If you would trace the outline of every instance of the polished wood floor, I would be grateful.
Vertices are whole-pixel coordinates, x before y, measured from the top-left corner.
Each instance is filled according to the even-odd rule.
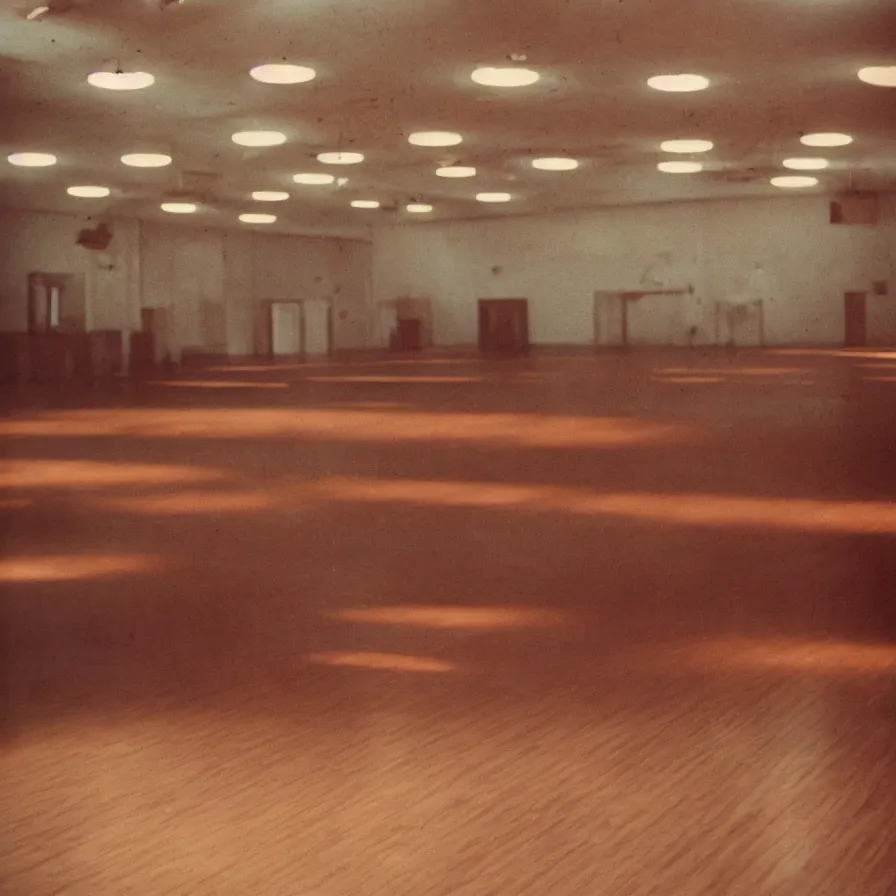
[[[89,393],[6,392],[13,412],[1,420],[3,693],[0,892],[13,896],[892,896],[896,891],[896,476],[894,464],[896,352],[682,352],[543,355],[519,361],[438,356],[316,365],[239,365]]]

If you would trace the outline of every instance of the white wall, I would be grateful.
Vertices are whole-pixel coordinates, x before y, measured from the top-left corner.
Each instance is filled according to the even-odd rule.
[[[492,297],[528,297],[531,337],[536,344],[587,344],[593,342],[593,293],[597,290],[635,290],[648,287],[694,287],[694,296],[644,299],[631,310],[633,335],[644,342],[684,342],[690,325],[700,324],[702,342],[714,339],[711,312],[715,300],[764,299],[768,343],[840,343],[843,337],[843,293],[848,290],[869,291],[874,278],[889,281],[889,298],[868,297],[869,338],[879,342],[896,341],[896,227],[892,197],[885,201],[885,220],[877,226],[833,226],[828,221],[828,199],[819,197],[687,203],[618,208],[552,216],[406,225],[374,233],[374,296],[377,303],[403,296],[428,297],[433,301],[435,340],[440,346],[476,342],[476,299]]]
[[[183,225],[122,219],[111,222],[114,237],[106,253],[91,252],[74,244],[79,230],[96,224],[89,218],[0,209],[0,228],[5,237],[0,242],[0,330],[25,330],[27,325],[27,275],[36,272],[85,274],[89,329],[115,328],[127,331],[140,327],[140,307],[168,308],[170,348],[175,356],[182,348],[222,344],[234,355],[252,353],[256,304],[269,299],[328,299],[334,306],[334,345],[338,348],[364,347],[369,333],[371,247],[363,241],[321,237],[274,235],[250,231],[234,232]]]

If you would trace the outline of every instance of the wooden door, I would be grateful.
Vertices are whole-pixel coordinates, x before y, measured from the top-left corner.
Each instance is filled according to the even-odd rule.
[[[867,342],[866,297],[865,292],[846,292],[844,298],[844,319],[845,323],[844,344],[848,347],[866,346]]]
[[[479,346],[482,351],[506,354],[522,354],[528,352],[530,346],[528,330],[528,301],[524,299],[480,299],[479,304]]]

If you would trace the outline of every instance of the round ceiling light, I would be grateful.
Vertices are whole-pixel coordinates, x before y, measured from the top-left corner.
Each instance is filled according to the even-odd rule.
[[[284,191],[254,191],[251,195],[254,200],[259,201],[274,202],[287,200],[289,197],[289,193]]]
[[[332,184],[335,178],[332,174],[309,172],[307,173],[300,173],[293,175],[293,181],[298,184],[313,185],[323,185]]]
[[[357,164],[364,161],[364,157],[362,153],[356,152],[338,152],[322,152],[317,155],[318,161],[327,164]]]
[[[80,198],[103,198],[109,196],[111,191],[108,187],[98,186],[83,185],[83,186],[69,186],[66,191],[68,195]]]
[[[257,81],[269,84],[294,84],[307,82],[313,80],[316,76],[316,71],[309,67],[290,64],[263,64],[255,66],[249,70],[250,76]]]
[[[18,152],[7,155],[7,161],[14,166],[23,167],[48,167],[57,164],[57,157],[51,153],[31,152]]]
[[[159,153],[133,153],[124,155],[121,158],[122,163],[131,167],[151,168],[160,167],[164,167],[172,163],[172,159],[170,155]]]
[[[562,171],[577,169],[580,163],[575,159],[558,157],[535,158],[531,162],[532,167],[540,170],[557,171]]]
[[[245,213],[239,215],[239,220],[244,223],[251,224],[269,224],[273,223],[277,220],[277,216],[272,214],[258,213]]]
[[[163,202],[160,207],[163,211],[174,214],[190,214],[197,211],[197,205],[189,202]]]
[[[510,201],[511,197],[510,193],[500,192],[479,192],[475,197],[477,201],[487,203],[498,203]]]
[[[428,213],[433,210],[433,206],[425,203],[408,203],[405,210],[410,213]]]
[[[91,73],[87,77],[87,82],[92,86],[102,89],[118,91],[126,91],[143,89],[152,85],[155,81],[154,75],[145,72],[100,71]]]
[[[710,151],[714,145],[712,141],[700,139],[675,139],[663,141],[660,145],[661,151],[672,153],[700,153]]]
[[[853,141],[853,137],[845,133],[831,132],[819,132],[802,135],[800,141],[805,145],[815,147],[832,147],[850,145]]]
[[[471,166],[443,166],[436,170],[435,175],[446,178],[461,178],[472,177],[476,175],[476,168]]]
[[[351,201],[351,206],[355,208],[366,209],[375,209],[380,207],[380,202],[376,200],[362,200],[360,199]]]
[[[821,170],[827,168],[829,164],[829,160],[822,158],[787,158],[782,161],[783,167],[795,170]]]
[[[790,175],[788,176],[777,176],[770,179],[771,184],[780,188],[804,188],[814,186],[818,184],[818,179],[811,176],[800,176]]]
[[[286,142],[286,136],[282,132],[274,131],[244,131],[235,133],[231,137],[233,142],[239,145],[250,147],[266,147],[280,145]]]
[[[461,143],[463,139],[461,135],[453,132],[431,131],[429,132],[419,132],[411,133],[408,137],[408,142],[413,145],[427,147],[439,147],[452,146]]]
[[[660,75],[649,78],[646,84],[654,89],[667,92],[692,92],[706,89],[710,83],[708,78],[700,75],[687,73],[687,74]]]
[[[858,71],[858,78],[865,83],[875,86],[884,87],[896,87],[896,65],[888,66],[876,66],[864,67]]]
[[[662,172],[666,173],[679,174],[696,173],[701,171],[703,167],[700,162],[684,161],[665,161],[657,164],[657,169]]]
[[[539,73],[531,69],[514,67],[480,67],[471,72],[471,79],[476,83],[482,85],[503,88],[509,88],[529,86],[537,82],[540,78]]]

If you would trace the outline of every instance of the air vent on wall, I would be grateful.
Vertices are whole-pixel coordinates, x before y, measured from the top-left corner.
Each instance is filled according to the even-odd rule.
[[[876,193],[868,192],[853,192],[842,194],[830,202],[830,224],[867,225],[877,224],[879,214],[878,197]]]

